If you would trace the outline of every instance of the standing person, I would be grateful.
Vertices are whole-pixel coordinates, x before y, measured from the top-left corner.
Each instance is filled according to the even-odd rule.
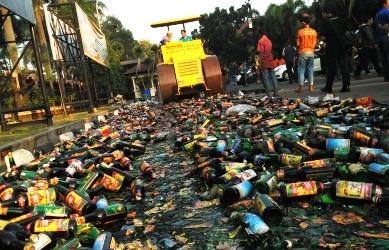
[[[322,8],[322,12],[324,19],[320,29],[319,39],[326,43],[325,52],[326,53],[327,69],[326,84],[324,88],[320,88],[322,92],[331,93],[333,92],[332,87],[335,79],[337,63],[338,63],[341,72],[343,85],[340,92],[350,92],[350,77],[348,57],[349,57],[349,52],[347,48],[342,47],[339,41],[337,34],[343,34],[347,29],[347,23],[345,18],[336,16],[335,14],[334,7],[330,4],[325,4]]]
[[[238,66],[236,62],[237,61],[234,61],[228,65],[229,84],[230,95],[236,95],[238,94],[237,79],[238,70]]]
[[[296,84],[298,81],[298,75],[296,67],[296,60],[297,48],[292,45],[290,40],[289,39],[286,43],[286,48],[285,46],[282,52],[282,55],[284,58],[288,75],[289,79],[289,84],[293,84],[293,80]]]
[[[192,41],[192,37],[191,36],[187,36],[186,31],[184,28],[182,31],[181,29],[181,38],[180,36],[179,41],[185,42]]]
[[[248,85],[247,82],[247,78],[248,68],[246,62],[242,62],[242,63],[239,67],[239,71],[241,78],[240,77],[240,82],[243,83],[243,86],[247,86]]]
[[[295,92],[301,93],[304,89],[305,71],[307,76],[309,87],[309,92],[314,90],[313,82],[314,60],[314,50],[316,46],[317,40],[317,32],[309,26],[310,20],[309,15],[305,15],[301,17],[301,21],[303,28],[298,31],[296,43],[298,50],[299,57],[298,58],[298,72],[299,88]]]
[[[272,43],[268,37],[266,31],[263,29],[259,29],[259,39],[257,45],[257,52],[259,53],[260,59],[261,64],[260,69],[263,79],[266,95],[270,97],[270,87],[273,90],[274,96],[278,96],[278,92],[277,79],[275,74],[272,49]]]
[[[384,80],[385,82],[389,82],[389,40],[388,31],[383,29],[378,29],[378,24],[384,26],[384,27],[389,25],[389,5],[388,0],[380,0],[378,1],[379,5],[379,9],[380,8],[377,13],[374,20],[375,24],[376,36],[376,40],[381,56],[382,65],[384,76]]]
[[[356,68],[354,72],[354,79],[361,79],[360,74],[362,70],[368,68],[369,60],[370,59],[374,66],[375,71],[377,72],[378,76],[382,76],[382,69],[379,62],[379,58],[378,54],[377,45],[374,38],[373,30],[372,26],[373,22],[373,18],[369,15],[363,15],[361,19],[361,24],[359,27],[360,37],[359,52],[358,50],[359,63]]]

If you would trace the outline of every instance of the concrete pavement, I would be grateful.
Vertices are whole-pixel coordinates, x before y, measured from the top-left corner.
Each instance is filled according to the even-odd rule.
[[[342,86],[342,81],[336,79],[333,86],[334,94],[342,99],[350,97],[355,98],[359,98],[367,96],[371,96],[377,102],[389,105],[389,82],[384,82],[382,77],[377,77],[374,73],[370,76],[361,75],[363,79],[359,80],[355,80],[351,74],[351,83],[350,87],[351,91],[346,93],[341,93],[339,92]],[[325,83],[325,77],[316,75],[314,78],[314,86],[315,90],[311,92],[308,89],[308,84],[304,84],[306,91],[297,94],[295,91],[298,87],[298,83],[291,84],[287,81],[278,81],[279,95],[283,98],[300,98],[304,99],[309,96],[319,97],[321,98],[325,96],[325,93],[321,92],[320,88],[324,87]],[[238,85],[238,89],[242,91],[246,94],[250,94],[263,95],[264,91],[263,83],[253,83],[246,86]]]

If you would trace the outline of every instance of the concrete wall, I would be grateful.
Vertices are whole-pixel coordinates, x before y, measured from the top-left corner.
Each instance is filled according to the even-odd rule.
[[[34,148],[39,148],[46,149],[46,151],[51,147],[60,141],[59,136],[64,133],[69,132],[73,129],[79,129],[84,128],[84,124],[93,120],[97,120],[99,115],[107,115],[112,113],[114,111],[106,111],[100,112],[95,115],[66,125],[54,127],[48,127],[47,126],[48,130],[32,136],[14,141],[4,145],[0,146],[0,152],[7,148],[11,148],[11,151],[14,151],[18,149],[24,149],[28,150],[32,153]],[[4,169],[5,164],[4,160],[0,160],[0,171]]]

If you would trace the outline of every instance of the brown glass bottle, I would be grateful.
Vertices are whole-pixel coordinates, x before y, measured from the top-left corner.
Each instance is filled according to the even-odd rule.
[[[148,163],[149,162],[143,161],[140,166],[140,170],[146,177],[154,179],[157,178],[157,173],[156,175],[154,168]]]
[[[60,193],[64,198],[64,200],[69,207],[75,210],[78,214],[82,215],[90,213],[96,209],[96,205],[87,197],[77,190],[70,190],[60,185],[57,185],[56,187]]]
[[[50,233],[53,237],[58,238],[66,238],[64,239],[70,238],[75,236],[76,229],[77,225],[76,220],[72,218],[67,218],[63,219],[39,219],[27,225],[26,230],[32,233]]]
[[[125,206],[123,204],[117,203],[118,204],[113,204],[103,208],[98,208],[93,211],[93,212],[80,217],[75,218],[77,225],[83,224],[91,222],[95,224],[96,225],[105,225],[125,218],[127,214],[127,210]]]

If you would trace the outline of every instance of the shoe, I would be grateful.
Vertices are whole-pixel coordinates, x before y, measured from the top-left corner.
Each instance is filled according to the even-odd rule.
[[[314,86],[313,85],[309,85],[309,91],[314,91]]]
[[[305,88],[301,85],[298,86],[300,87],[296,90],[295,91],[295,92],[300,93],[302,93],[304,89]]]
[[[357,80],[361,80],[362,79],[361,76],[357,75],[352,76]]]
[[[348,85],[343,85],[342,90],[341,88],[340,92],[350,92],[350,89]]]
[[[323,92],[328,93],[332,93],[333,91],[324,87],[324,88],[319,89]]]
[[[366,75],[371,75],[371,74],[370,70],[369,72],[366,72]]]
[[[382,77],[383,75],[383,73],[379,73],[378,72],[377,77]]]

